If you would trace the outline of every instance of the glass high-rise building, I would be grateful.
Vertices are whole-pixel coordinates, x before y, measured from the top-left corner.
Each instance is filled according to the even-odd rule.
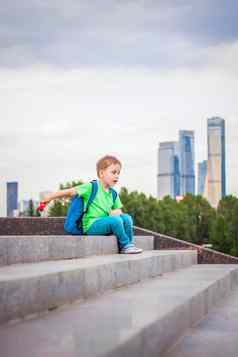
[[[207,162],[206,160],[199,163],[198,164],[198,189],[197,191],[198,195],[204,196],[205,194],[205,189],[207,170]]]
[[[157,197],[160,199],[168,195],[174,198],[180,194],[180,182],[179,167],[178,142],[163,142],[159,144],[158,161],[158,166],[157,189]]]
[[[179,145],[180,155],[179,159],[180,169],[180,194],[185,195],[188,193],[195,194],[195,168],[194,139],[194,131],[180,130],[179,133]]]
[[[18,183],[16,182],[8,182],[7,185],[7,216],[10,217],[14,217],[14,211],[18,209]]]
[[[207,124],[208,146],[208,153],[207,176],[207,198],[212,206],[217,207],[220,199],[226,195],[226,183],[225,164],[226,166],[225,157],[225,119],[218,117],[213,117],[208,119]]]

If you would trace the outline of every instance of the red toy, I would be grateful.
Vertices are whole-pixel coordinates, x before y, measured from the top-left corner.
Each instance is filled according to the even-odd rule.
[[[40,212],[41,212],[45,209],[46,205],[46,203],[42,202],[41,201],[38,207],[37,206],[37,211]]]

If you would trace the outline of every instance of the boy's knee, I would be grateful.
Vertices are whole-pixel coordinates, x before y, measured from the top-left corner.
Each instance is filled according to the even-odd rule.
[[[133,225],[133,221],[132,217],[128,214],[122,214],[121,217],[125,223],[127,223]]]
[[[121,225],[123,224],[122,220],[120,216],[111,216],[110,218],[110,222],[111,226],[116,226]]]

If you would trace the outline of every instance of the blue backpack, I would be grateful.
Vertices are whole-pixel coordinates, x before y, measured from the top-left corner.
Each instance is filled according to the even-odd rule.
[[[84,202],[83,198],[77,195],[72,199],[70,205],[68,209],[67,214],[64,225],[64,230],[68,233],[72,235],[82,235],[84,234],[82,225],[82,221],[84,214],[88,212],[89,207],[92,203],[97,193],[98,189],[98,184],[96,180],[92,180],[94,181],[91,181],[92,186],[92,190],[87,204],[85,208],[84,206]],[[113,201],[114,203],[117,197],[117,193],[114,189],[110,188],[113,197]]]

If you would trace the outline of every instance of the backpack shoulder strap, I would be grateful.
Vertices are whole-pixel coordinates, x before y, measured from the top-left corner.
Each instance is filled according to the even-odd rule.
[[[87,212],[89,207],[92,203],[97,193],[98,189],[98,185],[96,180],[92,180],[94,181],[91,181],[92,188],[91,192],[86,208],[84,212],[86,213]]]
[[[113,202],[114,203],[115,203],[118,193],[117,195],[117,191],[112,188],[110,188],[111,192],[112,192]]]

